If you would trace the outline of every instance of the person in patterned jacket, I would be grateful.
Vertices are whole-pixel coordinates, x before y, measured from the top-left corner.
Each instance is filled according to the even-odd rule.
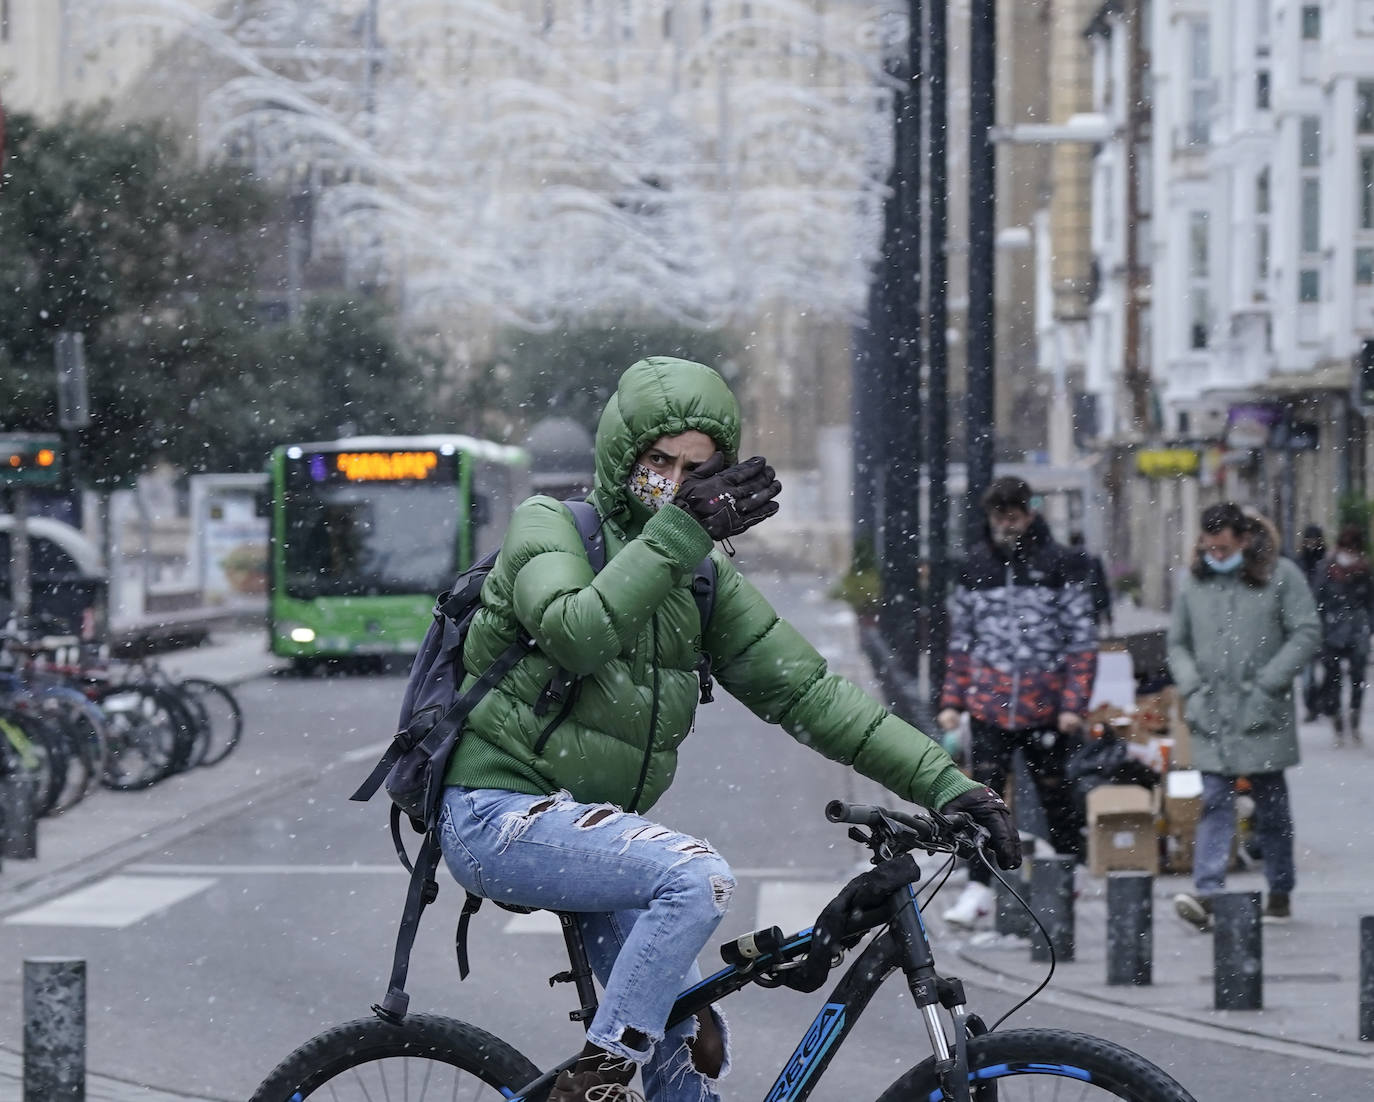
[[[1097,623],[1083,555],[1056,542],[1043,518],[1031,508],[1032,490],[1023,479],[1007,476],[995,479],[981,499],[987,520],[984,539],[971,548],[951,600],[949,645],[938,722],[947,731],[958,727],[963,712],[970,718],[972,778],[1004,793],[1016,749],[1021,749],[1046,815],[1051,843],[1059,854],[1082,855],[1082,819],[1064,775],[1069,750],[1075,741],[1091,696],[1096,669]],[[952,924],[969,927],[991,912],[993,898],[987,869],[971,868],[969,885],[943,917]]]

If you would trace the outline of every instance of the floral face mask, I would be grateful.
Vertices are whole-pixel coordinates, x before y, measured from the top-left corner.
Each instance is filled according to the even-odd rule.
[[[656,511],[671,502],[680,488],[680,483],[656,472],[642,464],[636,464],[631,470],[627,483],[628,488],[631,494],[652,510]]]

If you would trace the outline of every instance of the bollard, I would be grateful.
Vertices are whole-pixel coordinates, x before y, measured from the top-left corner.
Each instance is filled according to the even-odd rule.
[[[1152,984],[1152,954],[1153,950],[1152,905],[1153,877],[1149,872],[1117,871],[1107,875],[1107,985],[1144,985]]]
[[[1031,903],[1033,912],[1050,936],[1048,944],[1040,930],[1032,925],[1031,942],[1031,961],[1048,962],[1051,957],[1050,950],[1052,945],[1055,959],[1062,962],[1074,960],[1074,906],[1073,902],[1075,858],[1068,856],[1058,856],[1031,860]]]
[[[1214,1005],[1216,1009],[1255,1010],[1262,1008],[1262,938],[1260,892],[1227,892],[1213,896],[1214,942]]]
[[[1374,916],[1363,916],[1360,921],[1360,935],[1359,1036],[1361,1041],[1374,1041]]]
[[[52,957],[28,958],[24,963],[24,1102],[85,1102],[86,1022],[86,969],[84,960]]]
[[[994,878],[995,904],[995,931],[1000,935],[1030,937],[1035,928],[1029,913],[999,878]],[[1030,898],[1030,883],[1021,872],[1013,871],[1002,874],[1008,884],[1029,904]]]
[[[20,859],[35,859],[37,855],[37,821],[34,812],[34,786],[32,777],[22,770],[0,777],[0,820],[3,824],[3,833],[0,837],[1,854],[5,857]]]

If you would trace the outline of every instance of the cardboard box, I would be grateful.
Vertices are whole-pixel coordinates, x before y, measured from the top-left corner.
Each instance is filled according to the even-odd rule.
[[[1168,734],[1173,717],[1178,707],[1177,692],[1170,686],[1158,692],[1136,696],[1134,705],[1132,737],[1138,740],[1147,740],[1152,737]]]
[[[1102,876],[1113,870],[1143,870],[1157,875],[1159,866],[1159,850],[1154,799],[1149,789],[1132,785],[1104,785],[1089,791],[1086,798],[1088,835],[1088,862],[1093,875]]]
[[[1188,875],[1192,870],[1196,830],[1201,815],[1202,795],[1202,778],[1199,772],[1192,770],[1174,770],[1164,776],[1160,792],[1160,811],[1164,835],[1164,856],[1167,872]]]

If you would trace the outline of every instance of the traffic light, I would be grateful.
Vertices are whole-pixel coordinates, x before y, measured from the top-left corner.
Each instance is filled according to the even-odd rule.
[[[58,436],[39,434],[0,434],[0,485],[44,487],[58,486],[61,481],[61,444]]]

